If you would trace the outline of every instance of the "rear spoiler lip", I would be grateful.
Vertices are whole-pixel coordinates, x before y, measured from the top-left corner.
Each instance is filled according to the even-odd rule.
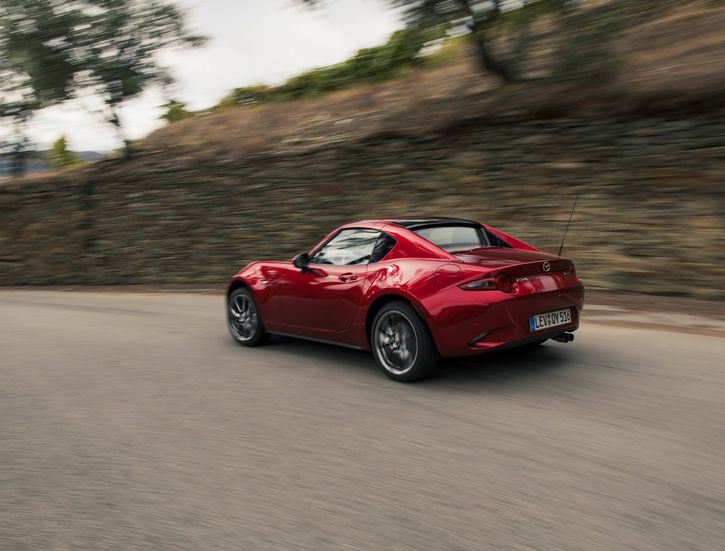
[[[556,258],[549,260],[539,260],[500,266],[487,266],[483,264],[465,262],[461,261],[464,264],[484,269],[489,275],[493,276],[504,273],[514,278],[535,275],[566,272],[574,270],[574,265],[571,260],[563,258]],[[548,264],[549,270],[544,266]]]
[[[572,271],[574,269],[574,265],[572,261],[564,258],[557,258],[559,259],[530,262],[499,268],[499,272],[506,273],[513,277],[521,277],[531,275],[547,274],[552,273]]]

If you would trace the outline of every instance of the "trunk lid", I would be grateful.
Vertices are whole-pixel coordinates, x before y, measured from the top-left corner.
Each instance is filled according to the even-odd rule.
[[[474,250],[451,253],[460,261],[469,264],[475,265],[494,270],[507,273],[513,277],[517,277],[558,272],[573,271],[573,264],[570,260],[543,252],[509,248],[486,247]]]

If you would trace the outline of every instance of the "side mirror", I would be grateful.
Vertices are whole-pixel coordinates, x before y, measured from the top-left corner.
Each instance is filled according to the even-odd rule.
[[[308,253],[303,253],[296,255],[293,259],[293,265],[299,269],[303,272],[308,271],[309,257]]]

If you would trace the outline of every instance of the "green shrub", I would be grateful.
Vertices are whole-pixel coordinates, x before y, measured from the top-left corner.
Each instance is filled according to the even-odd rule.
[[[49,153],[51,163],[56,168],[69,168],[80,164],[79,160],[67,147],[67,141],[64,135],[54,142]]]
[[[174,100],[171,100],[162,106],[167,110],[160,118],[164,119],[170,124],[174,123],[187,118],[193,114],[186,109],[186,105],[182,102]]]
[[[219,102],[218,107],[274,102],[315,96],[339,90],[361,83],[385,80],[395,76],[405,69],[423,63],[417,56],[425,42],[445,33],[443,27],[436,33],[429,29],[424,33],[414,29],[401,30],[393,34],[386,44],[360,50],[355,56],[341,63],[326,67],[311,70],[292,77],[280,86],[270,87],[261,85],[248,87],[237,88]]]

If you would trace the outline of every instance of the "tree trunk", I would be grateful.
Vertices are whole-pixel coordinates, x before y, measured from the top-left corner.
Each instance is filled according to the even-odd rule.
[[[129,160],[132,158],[133,154],[131,143],[128,139],[124,137],[123,140],[123,159],[125,160]]]
[[[13,121],[15,130],[15,143],[11,155],[11,175],[14,177],[19,177],[25,174],[27,166],[29,141],[26,132],[27,113],[22,113]]]
[[[476,45],[478,55],[482,68],[499,76],[508,83],[516,79],[512,69],[506,63],[496,59],[492,54],[489,49],[485,39],[480,32],[478,33],[474,32],[473,39]]]
[[[25,175],[27,153],[23,150],[17,150],[13,153],[12,160],[11,175],[14,177],[19,177]]]
[[[119,136],[123,144],[122,157],[125,161],[131,159],[133,154],[130,141],[125,135],[123,131],[120,119],[115,109],[111,108],[111,117],[110,121],[116,129]]]
[[[497,75],[507,82],[515,80],[514,70],[505,61],[496,59],[489,48],[485,36],[485,32],[489,25],[495,21],[501,14],[501,9],[500,0],[494,0],[493,5],[488,14],[483,22],[477,18],[469,0],[456,0],[457,4],[470,16],[471,22],[469,28],[472,34],[472,38],[476,46],[479,60],[482,68]]]

